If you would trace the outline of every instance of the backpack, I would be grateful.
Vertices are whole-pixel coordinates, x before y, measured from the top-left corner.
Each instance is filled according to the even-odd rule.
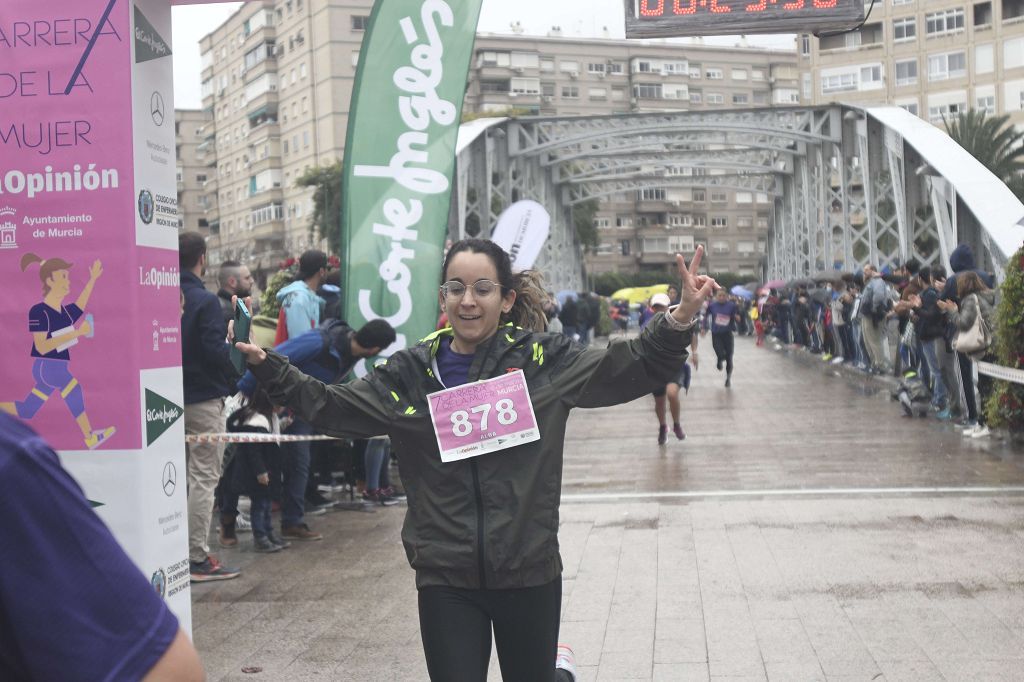
[[[275,335],[274,344],[275,347],[288,339],[287,319],[285,306],[283,304],[279,311]]]

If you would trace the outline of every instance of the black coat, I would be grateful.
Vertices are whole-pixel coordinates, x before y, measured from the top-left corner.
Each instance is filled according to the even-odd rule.
[[[252,497],[257,494],[279,496],[281,487],[281,449],[277,443],[243,443],[234,445],[234,454],[221,477],[225,492]],[[228,418],[228,428],[229,432],[254,433],[269,433],[269,429],[249,423],[239,424],[238,411]],[[268,473],[270,481],[268,487],[258,483],[257,476],[263,472]]]

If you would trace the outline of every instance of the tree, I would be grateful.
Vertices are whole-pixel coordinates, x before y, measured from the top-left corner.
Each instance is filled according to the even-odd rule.
[[[572,213],[575,231],[582,245],[586,248],[594,248],[598,245],[599,241],[597,230],[594,222],[594,218],[599,208],[599,201],[596,199],[589,199],[573,206]]]
[[[1024,133],[1018,132],[1009,121],[1009,115],[989,117],[984,110],[971,109],[948,119],[943,115],[943,121],[950,137],[960,145],[1008,186],[1018,198],[1024,201]]]
[[[295,180],[298,187],[315,187],[313,196],[314,208],[310,224],[310,231],[319,237],[327,239],[329,252],[336,254],[341,253],[341,217],[342,195],[342,162],[338,161],[328,166],[312,168]]]

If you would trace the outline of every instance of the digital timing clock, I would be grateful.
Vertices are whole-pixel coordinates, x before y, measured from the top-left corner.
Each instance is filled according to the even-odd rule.
[[[636,38],[765,33],[806,33],[853,28],[864,19],[864,0],[626,0],[625,34],[627,38]]]

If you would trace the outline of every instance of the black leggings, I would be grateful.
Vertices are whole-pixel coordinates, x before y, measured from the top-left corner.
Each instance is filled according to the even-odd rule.
[[[723,332],[712,332],[712,345],[719,362],[725,361],[727,373],[731,375],[733,368],[734,339],[731,331],[725,331]]]
[[[499,590],[477,590],[448,587],[424,587],[418,591],[418,600],[421,635],[430,679],[436,682],[485,682],[490,658],[492,625],[503,682],[554,682],[562,587],[561,577],[547,584],[530,588]]]

